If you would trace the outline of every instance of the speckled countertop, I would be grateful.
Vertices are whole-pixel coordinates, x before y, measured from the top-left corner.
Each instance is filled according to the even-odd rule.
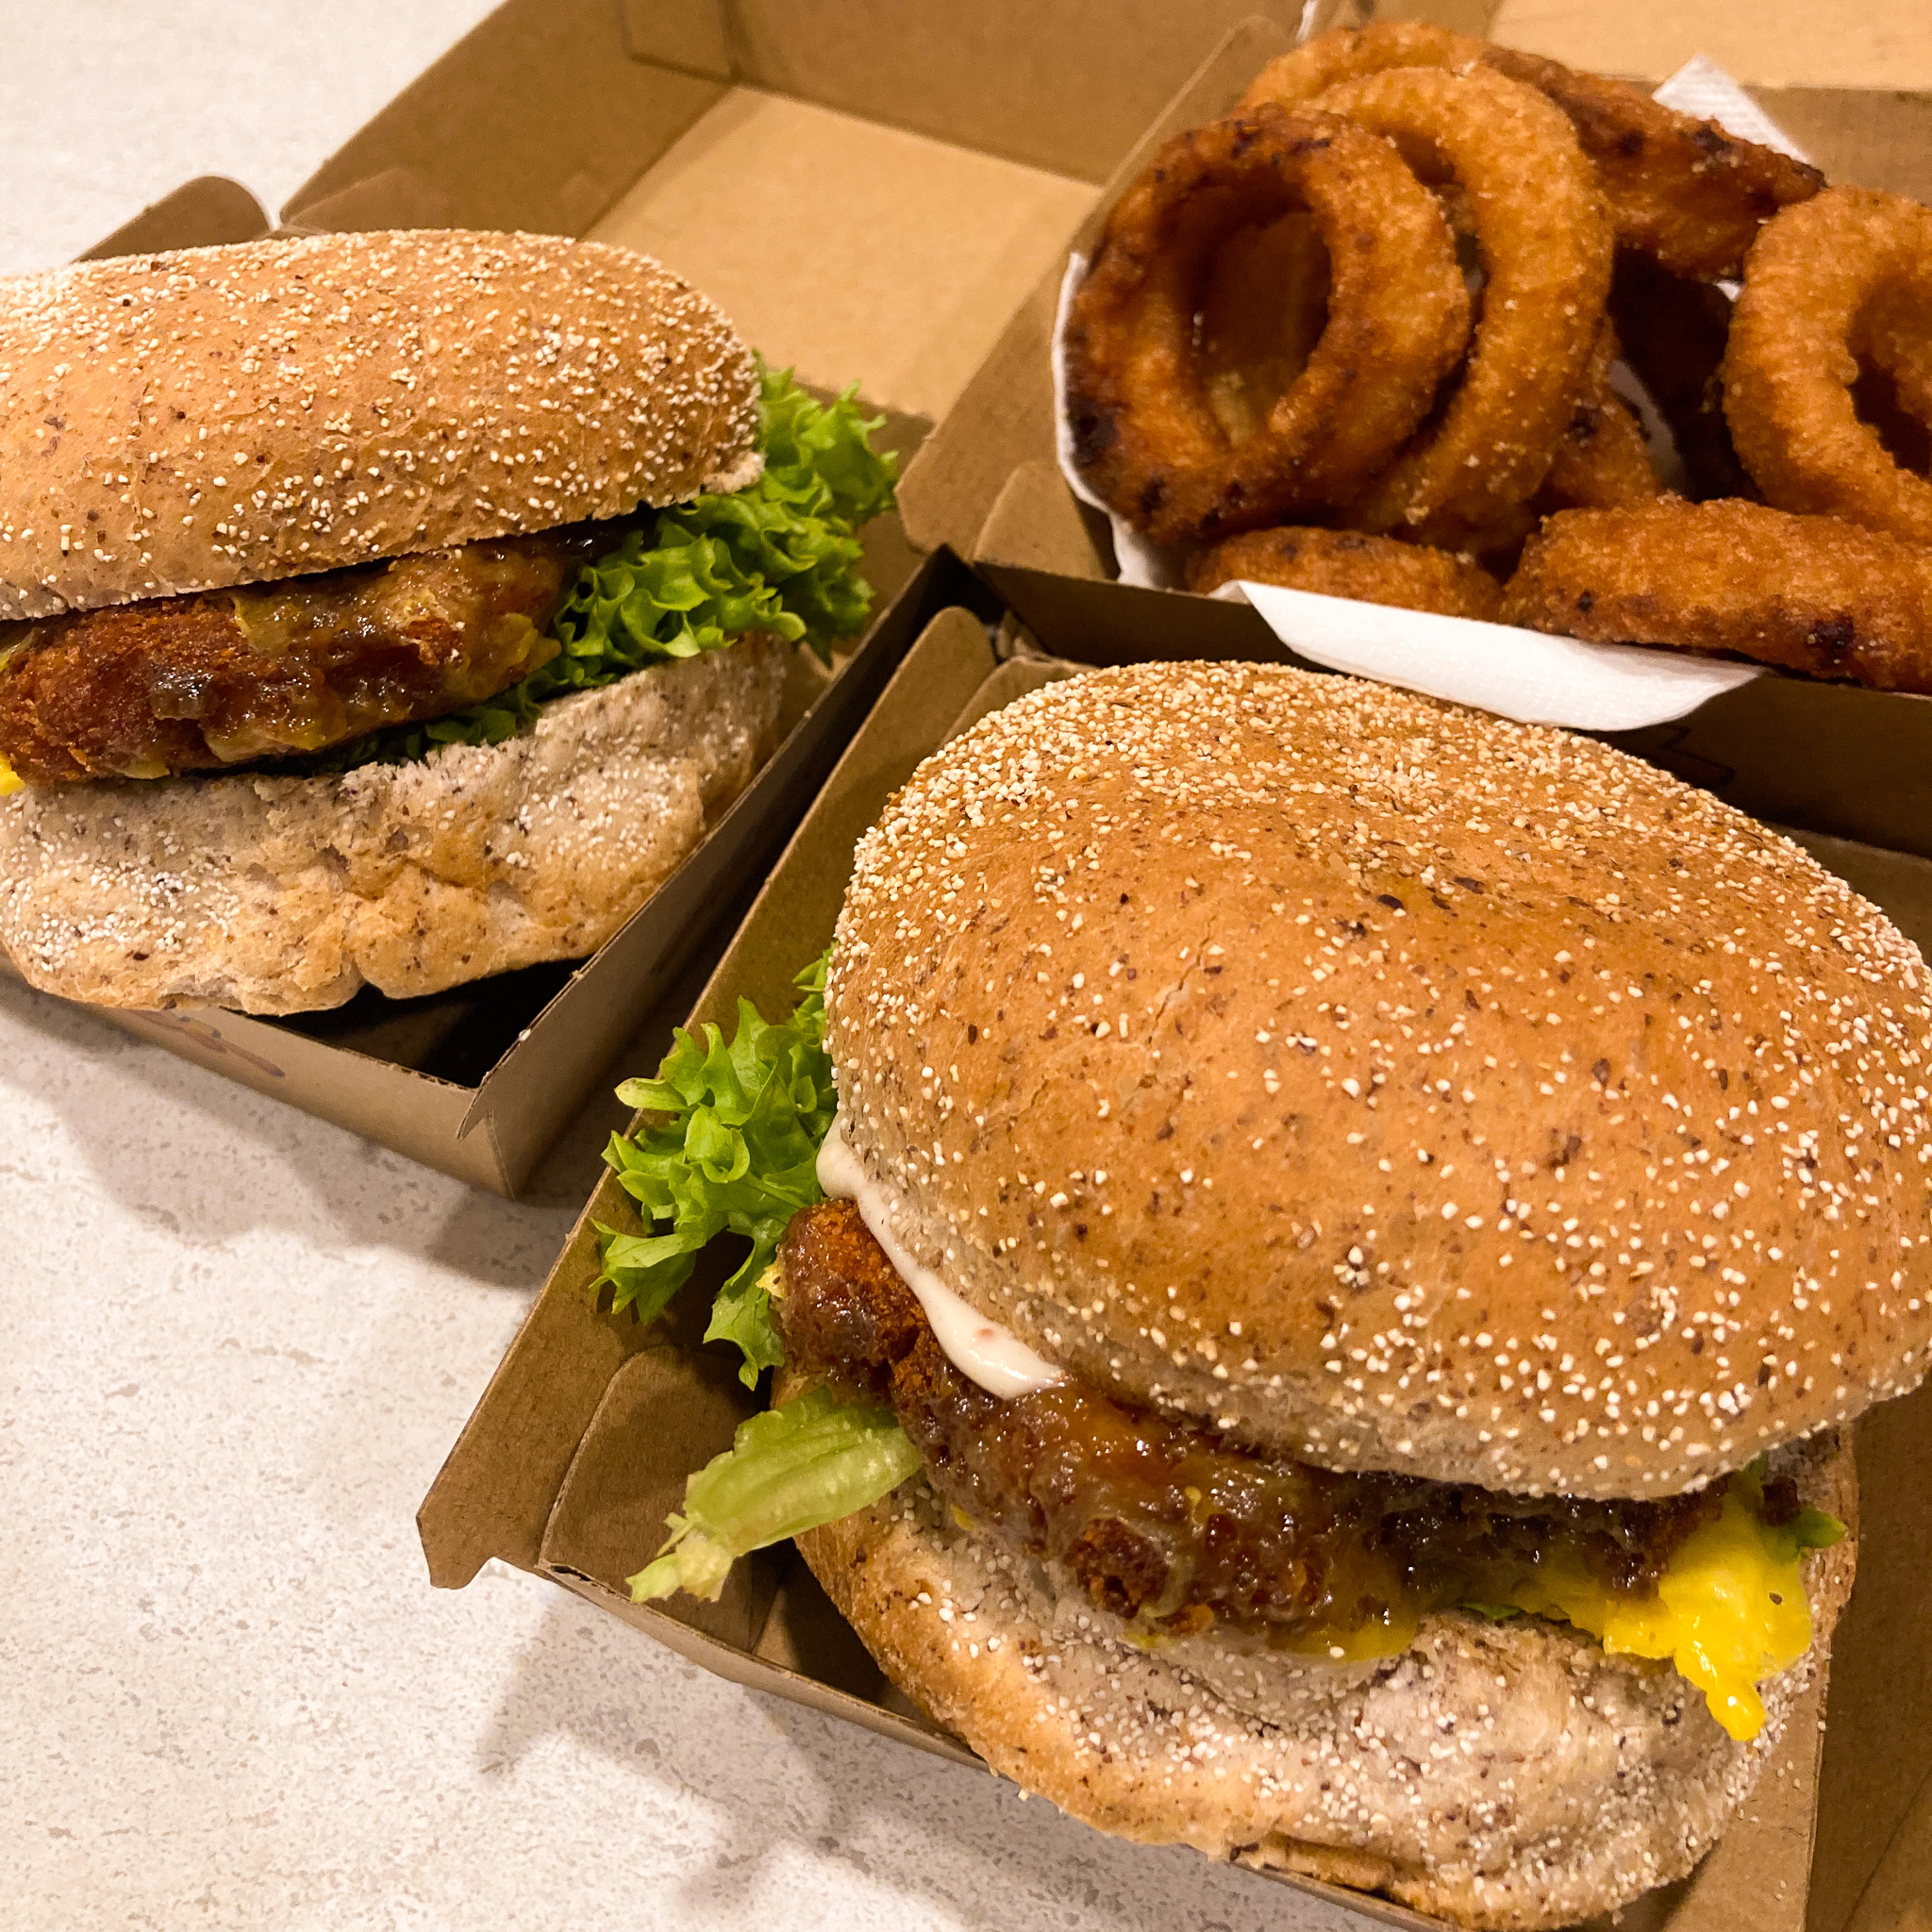
[[[1342,1927],[1361,1922],[1184,1853],[1112,1844],[998,1784],[710,1677],[561,1591],[495,1566],[460,1594],[429,1589],[411,1519],[590,1186],[595,1133],[583,1132],[548,1169],[534,1205],[507,1206],[132,1041],[85,1015],[0,980],[0,1927],[266,1928],[837,1926],[841,1931]],[[286,0],[271,9],[215,0],[63,0],[58,8],[0,5],[0,273],[63,260],[193,173],[231,173],[274,207],[342,139],[485,10],[479,0]]]

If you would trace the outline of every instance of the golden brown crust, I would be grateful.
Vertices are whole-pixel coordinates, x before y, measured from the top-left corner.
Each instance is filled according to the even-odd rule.
[[[1816,194],[1824,182],[1818,171],[1779,152],[1729,135],[1718,123],[1677,113],[1627,81],[1573,70],[1552,59],[1476,40],[1425,23],[1377,23],[1361,29],[1327,32],[1268,65],[1243,98],[1242,108],[1266,101],[1301,103],[1352,77],[1416,66],[1465,71],[1479,64],[1542,93],[1565,113],[1601,181],[1622,245],[1641,251],[1678,275],[1704,281],[1735,275],[1760,224],[1783,207]]]
[[[1527,545],[1504,595],[1504,621],[1550,633],[1606,642],[1632,642],[1735,654],[1816,676],[1896,691],[1932,692],[1932,549],[1898,541],[1834,517],[1790,514],[1736,499],[1693,504],[1669,497],[1651,505],[1620,509],[1569,511],[1550,517]]]
[[[558,643],[545,634],[574,567],[593,543],[582,527],[396,559],[372,569],[308,575],[244,591],[208,592],[102,608],[31,625],[0,656],[0,757],[26,782],[71,782],[104,776],[154,777],[320,750],[387,725],[437,718],[493,695],[557,655]]]
[[[1877,304],[1881,323],[1890,320],[1886,301],[1905,287],[1923,296],[1932,279],[1932,209],[1901,196],[1858,188],[1837,188],[1779,214],[1757,238],[1745,263],[1743,285],[1735,305],[1723,370],[1724,413],[1742,461],[1768,502],[1785,510],[1838,516],[1914,543],[1932,542],[1932,481],[1900,465],[1857,411],[1852,390],[1858,352],[1872,348],[1864,317]]]
[[[1610,1656],[1569,1627],[1525,1617],[1496,1624],[1457,1613],[1427,1619],[1406,1654],[1373,1665],[1338,1665],[1220,1651],[1212,1638],[1150,1652],[1126,1644],[1103,1612],[941,1512],[922,1481],[798,1541],[808,1565],[891,1680],[1001,1772],[1084,1822],[1140,1842],[1187,1842],[1212,1857],[1286,1869],[1383,1893],[1459,1925],[1522,1932],[1574,1924],[1686,1874],[1722,1832],[1769,1757],[1787,1716],[1823,1657],[1852,1582],[1852,1540],[1807,1560],[1815,1641],[1808,1657],[1762,1688],[1772,1721],[1750,1745],[1730,1740],[1689,1685],[1669,1665]],[[1780,1455],[1806,1503],[1857,1520],[1850,1450],[1823,1439]]]
[[[415,231],[319,236],[91,262],[0,282],[0,620],[247,583],[626,512],[755,477],[756,377],[752,356],[713,305],[649,258],[605,244],[530,235]]]
[[[339,1006],[366,983],[393,997],[410,997],[520,966],[591,954],[659,885],[755,774],[772,747],[784,675],[784,647],[754,634],[724,650],[650,667],[607,687],[548,703],[533,728],[494,746],[448,745],[419,763],[367,765],[333,777],[223,776],[25,788],[0,799],[0,945],[32,985],[70,998],[133,1008],[211,1006],[278,1014]]]
[[[1302,527],[1285,527],[1246,534],[1195,555],[1186,567],[1189,589],[1205,595],[1225,583],[1244,579],[1375,604],[1486,621],[1495,621],[1502,587],[1485,570],[1449,552],[1361,533]]]
[[[1546,508],[1626,507],[1657,499],[1661,490],[1650,461],[1645,436],[1635,409],[1611,387],[1610,373],[1621,353],[1615,325],[1607,318],[1601,328],[1538,503]]]
[[[1932,1041],[1924,963],[1881,914],[1792,844],[1709,796],[1602,745],[1365,683],[1274,666],[1131,666],[1062,682],[993,714],[921,768],[860,844],[831,964],[827,1035],[849,1140],[912,1256],[1054,1362],[1139,1402],[1207,1417],[1229,1435],[1334,1468],[1378,1467],[1503,1489],[1606,1496],[1672,1494],[1917,1383],[1932,1348],[1924,1068]]]

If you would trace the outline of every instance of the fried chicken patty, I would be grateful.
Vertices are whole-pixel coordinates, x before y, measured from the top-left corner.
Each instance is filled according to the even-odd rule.
[[[492,696],[557,655],[546,630],[575,569],[599,543],[595,526],[580,525],[229,591],[142,601],[0,628],[0,756],[26,781],[51,783],[111,776],[154,777],[323,750],[385,725],[434,719]]]
[[[941,1350],[922,1308],[849,1202],[829,1202],[795,1216],[781,1247],[782,1291],[774,1303],[791,1367],[890,1406],[921,1454],[928,1480],[957,1508],[1069,1572],[1098,1605],[1155,1631],[1190,1632],[1222,1623],[1284,1647],[1378,1651],[1405,1639],[1428,1609],[1507,1601],[1511,1587],[1552,1561],[1581,1565],[1593,1581],[1614,1592],[1648,1592],[1685,1537],[1719,1512],[1722,1490],[1646,1502],[1526,1497],[1387,1474],[1341,1474],[1234,1446],[1199,1424],[1130,1407],[1071,1380],[1036,1394],[1002,1401],[966,1377]]]

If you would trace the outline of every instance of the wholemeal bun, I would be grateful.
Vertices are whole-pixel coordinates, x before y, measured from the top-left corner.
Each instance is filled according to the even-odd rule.
[[[658,663],[600,689],[550,701],[531,729],[495,745],[445,745],[420,762],[364,765],[339,775],[281,777],[255,774],[25,788],[0,799],[0,946],[32,985],[79,1000],[139,1008],[213,1005],[277,1014],[341,1005],[365,984],[402,998],[541,961],[587,956],[612,935],[684,858],[760,767],[774,741],[790,649],[756,633],[723,650]]]
[[[413,231],[280,240],[91,262],[0,282],[0,620],[261,581],[588,520],[743,486],[756,478],[757,382],[753,357],[714,305],[648,258],[605,244],[536,235]]]
[[[1610,1497],[1680,1492],[1917,1383],[1930,1346],[1926,968],[1886,918],[1793,844],[1712,798],[1604,745],[1353,680],[1268,666],[1131,666],[1055,685],[993,714],[923,766],[858,847],[827,989],[827,1037],[848,1138],[912,1256],[1053,1363],[1127,1400],[1188,1413],[1241,1441],[1335,1469],[1383,1469],[1517,1491]]]
[[[1457,1924],[1518,1931],[1572,1924],[1687,1874],[1722,1832],[1774,1749],[1792,1707],[1827,1656],[1830,1633],[1853,1583],[1853,1540],[1806,1559],[1815,1641],[1807,1657],[1761,1687],[1769,1722],[1749,1744],[1730,1740],[1693,1689],[1668,1664],[1611,1654],[1570,1627],[1525,1617],[1494,1624],[1461,1611],[1429,1616],[1401,1656],[1361,1665],[1227,1649],[1214,1634],[1152,1648],[1132,1642],[1089,1597],[953,1515],[919,1479],[871,1507],[798,1539],[808,1564],[891,1679],[1001,1773],[1084,1822],[1140,1842],[1188,1842],[1208,1855],[1380,1892]],[[1806,1503],[1855,1522],[1856,1490],[1850,1452],[1828,1434],[1774,1457]]]

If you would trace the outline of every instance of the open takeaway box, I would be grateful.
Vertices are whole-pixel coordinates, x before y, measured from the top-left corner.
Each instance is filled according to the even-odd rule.
[[[979,1761],[886,1682],[788,1543],[741,1561],[715,1605],[683,1597],[635,1607],[624,1584],[656,1551],[690,1474],[724,1448],[758,1400],[739,1384],[736,1350],[700,1343],[712,1292],[738,1257],[719,1241],[661,1320],[642,1325],[591,1288],[599,1273],[596,1223],[636,1231],[632,1202],[608,1174],[589,1203],[541,1294],[418,1514],[432,1582],[460,1588],[492,1557],[556,1580],[711,1671],[965,1764]],[[1920,1478],[1932,1446],[1932,1387],[1862,1422],[1857,1446],[1864,1494],[1858,1586],[1831,1658],[1831,1727],[1820,1733],[1821,1691],[1808,1695],[1733,1829],[1690,1879],[1625,1910],[1619,1924],[1644,1932],[1904,1932],[1928,1922],[1908,1916],[1932,1891],[1932,1629],[1919,1579],[1920,1554],[1932,1539],[1932,1491]],[[979,621],[956,609],[940,614],[916,643],[805,818],[699,999],[690,1024],[730,1024],[741,995],[773,1017],[791,1009],[793,974],[828,942],[858,839],[920,761],[956,729],[1076,666],[1033,654],[998,660]],[[1296,1877],[1282,1880],[1390,1924],[1419,1928],[1437,1923],[1388,1903]],[[1116,656],[1105,625],[1111,600],[1095,599],[1086,638],[1091,660]]]
[[[282,210],[291,231],[464,226],[585,235],[653,253],[716,299],[769,361],[822,391],[858,382],[864,401],[889,417],[881,441],[908,455],[955,398],[1149,118],[1251,0],[1113,0],[1102,6],[991,4],[946,11],[908,1],[508,0],[327,161]],[[759,778],[653,899],[588,963],[537,967],[407,1003],[366,992],[336,1011],[275,1021],[220,1011],[104,1014],[132,1033],[475,1184],[512,1194],[707,936],[741,905],[940,595],[939,580],[890,517],[868,528],[865,569],[878,593],[873,628],[830,682],[801,691],[791,734]],[[204,177],[146,210],[92,252],[126,253],[256,238],[269,224],[245,189]]]
[[[1057,464],[1050,349],[1066,258],[1054,261],[908,475],[901,505],[915,543],[953,546],[999,591],[1048,649],[1079,658],[1099,608],[1112,647],[1165,655],[1287,655],[1251,606],[1119,582],[1108,519],[1074,500]],[[1375,7],[1371,0],[1313,0],[1309,31],[1381,19],[1423,19],[1654,86],[1700,51],[1728,68],[1761,109],[1833,178],[1932,200],[1932,15],[1904,0],[1868,7],[1741,8],[1714,0],[1594,8],[1558,8],[1541,0],[1432,0]],[[1932,857],[1932,699],[1764,672],[1669,722],[1605,735],[1763,819],[1922,859]],[[1165,139],[1226,113],[1257,72],[1294,38],[1258,18],[1239,27],[1149,126],[1070,245],[1090,254],[1106,210]],[[1614,646],[1597,648],[1617,659],[1658,658]]]

